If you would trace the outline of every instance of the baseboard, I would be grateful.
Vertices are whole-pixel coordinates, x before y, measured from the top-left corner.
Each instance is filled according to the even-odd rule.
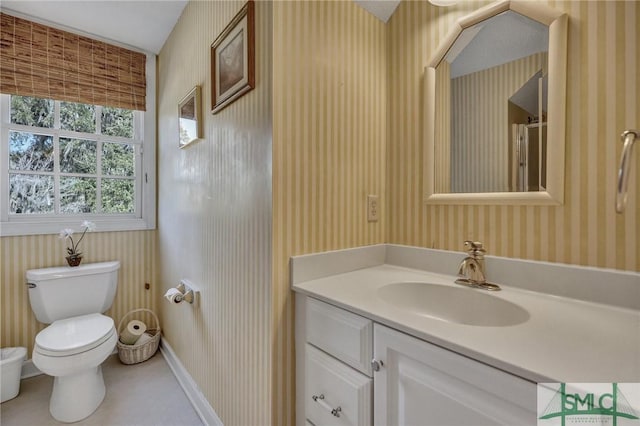
[[[224,426],[222,422],[201,391],[191,376],[181,362],[171,347],[163,337],[160,343],[160,351],[186,395],[204,424],[211,426]]]

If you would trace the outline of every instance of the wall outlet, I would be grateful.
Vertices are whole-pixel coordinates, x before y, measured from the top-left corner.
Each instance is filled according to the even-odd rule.
[[[369,222],[377,222],[379,218],[379,197],[376,195],[367,195],[367,218]]]

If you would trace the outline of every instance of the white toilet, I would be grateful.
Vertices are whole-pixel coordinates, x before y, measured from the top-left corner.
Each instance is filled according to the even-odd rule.
[[[50,325],[37,334],[32,357],[33,364],[44,373],[55,377],[50,403],[50,412],[56,420],[69,423],[84,419],[94,412],[104,399],[105,391],[101,365],[114,350],[118,338],[113,319],[101,314],[111,307],[116,292],[120,263],[116,261],[90,264],[77,267],[60,267],[31,270],[26,272],[30,303],[37,320]]]

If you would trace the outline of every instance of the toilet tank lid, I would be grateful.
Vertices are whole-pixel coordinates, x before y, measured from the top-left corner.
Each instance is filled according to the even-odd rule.
[[[27,281],[37,281],[51,279],[63,278],[77,276],[103,273],[115,271],[119,269],[120,265],[120,261],[109,261],[111,262],[106,262],[87,264],[76,267],[69,267],[69,266],[27,270],[26,273],[26,277]]]

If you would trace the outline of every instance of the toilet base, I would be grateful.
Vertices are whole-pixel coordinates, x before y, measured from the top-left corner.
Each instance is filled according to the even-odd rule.
[[[70,423],[79,421],[89,416],[99,407],[103,400],[106,392],[101,366],[89,369],[76,374],[55,377],[50,403],[50,413],[57,420],[61,422]]]

